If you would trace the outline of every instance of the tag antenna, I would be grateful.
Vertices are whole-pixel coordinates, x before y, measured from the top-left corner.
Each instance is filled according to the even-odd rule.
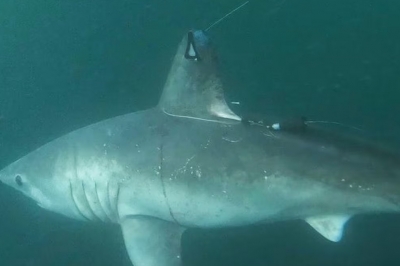
[[[329,124],[338,125],[344,127],[345,127],[362,132],[364,132],[366,131],[362,129],[357,127],[344,124],[338,122],[330,121],[311,121],[307,120],[309,121],[305,121],[305,124]]]
[[[228,13],[224,16],[219,19],[213,23],[206,29],[205,30],[206,32],[213,27],[222,21],[227,17],[234,13],[234,12],[238,10],[247,4],[250,1],[247,1],[245,2]]]

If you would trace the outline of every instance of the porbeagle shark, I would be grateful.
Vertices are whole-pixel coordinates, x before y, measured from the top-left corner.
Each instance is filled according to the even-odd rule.
[[[129,257],[135,266],[181,266],[181,236],[186,228],[220,228],[296,219],[303,219],[330,241],[340,241],[346,221],[358,213],[400,212],[400,155],[355,137],[337,134],[311,124],[301,123],[301,126],[287,127],[277,121],[271,124],[245,119],[234,113],[226,103],[222,82],[218,72],[217,56],[209,37],[202,30],[191,30],[184,37],[179,46],[158,105],[153,108],[112,118],[74,131],[43,146],[8,166],[0,172],[0,180],[31,198],[41,207],[74,219],[115,223],[120,224]]]

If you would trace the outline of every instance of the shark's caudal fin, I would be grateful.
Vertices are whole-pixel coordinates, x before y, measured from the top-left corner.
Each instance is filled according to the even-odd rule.
[[[189,31],[180,44],[165,85],[161,99],[159,103],[159,108],[165,113],[172,116],[219,122],[232,122],[241,121],[240,117],[233,113],[228,106],[225,101],[222,83],[218,74],[217,57],[208,37],[200,30]]]

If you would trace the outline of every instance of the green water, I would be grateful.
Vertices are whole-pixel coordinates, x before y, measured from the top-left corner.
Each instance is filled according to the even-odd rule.
[[[90,0],[86,1],[2,0],[0,4],[0,168],[37,147],[61,135],[88,124],[118,115],[150,107],[156,104],[177,46],[186,31],[192,28],[204,28],[242,2],[233,0],[125,1]],[[268,114],[305,115],[311,119],[335,121],[362,128],[367,136],[382,139],[400,148],[400,33],[400,5],[399,1],[357,0],[266,0],[251,2],[244,8],[211,30],[210,34],[219,51],[223,78],[226,86],[228,101],[241,101],[240,109],[248,112]],[[329,243],[302,222],[290,222],[234,230],[206,231],[190,231],[183,237],[185,265],[249,265],[253,266],[302,265],[400,265],[400,216],[382,216],[360,217],[350,221],[343,241],[337,244]],[[4,187],[0,187],[0,265],[10,266],[87,265],[129,265],[118,227],[82,224],[40,210]]]

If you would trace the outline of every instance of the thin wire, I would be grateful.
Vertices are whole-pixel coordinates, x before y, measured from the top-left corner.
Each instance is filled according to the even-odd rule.
[[[237,124],[241,122],[240,120],[231,120],[230,121],[228,117],[227,119],[226,117],[227,121],[224,121],[211,119],[207,119],[190,116],[180,115],[173,114],[168,112],[164,109],[162,107],[162,110],[165,114],[173,117],[184,118],[198,120],[208,122],[212,122],[224,124]],[[223,118],[222,116],[221,118]],[[229,121],[228,123],[228,119]]]
[[[205,31],[207,31],[220,22],[233,13],[248,3],[250,1],[247,1],[241,5],[230,12],[210,25]]]
[[[315,123],[330,124],[339,125],[341,126],[350,128],[356,130],[363,132],[364,132],[366,131],[362,129],[357,127],[344,124],[338,122],[328,121],[307,121],[304,123],[309,124]]]

